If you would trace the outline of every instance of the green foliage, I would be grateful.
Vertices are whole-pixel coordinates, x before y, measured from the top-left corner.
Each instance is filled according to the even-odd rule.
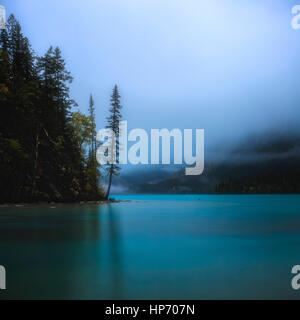
[[[8,20],[7,30],[2,30],[0,37],[0,189],[1,187],[0,202],[60,201],[66,202],[79,201],[87,199],[97,200],[101,198],[99,183],[100,176],[96,171],[90,172],[88,160],[83,149],[85,143],[90,143],[95,130],[94,124],[90,118],[79,113],[71,114],[71,108],[77,105],[69,96],[69,85],[72,81],[71,75],[65,68],[65,64],[59,48],[50,48],[43,57],[36,57],[27,38],[23,36],[20,25],[12,14]],[[88,192],[86,188],[88,182],[92,187]]]
[[[74,135],[75,141],[77,142],[78,146],[82,151],[84,154],[85,150],[85,147],[91,143],[93,135],[94,130],[90,117],[87,116],[78,111],[73,113],[70,122]]]
[[[87,116],[78,111],[73,113],[70,123],[74,134],[74,139],[76,142],[82,153],[83,157],[87,154],[85,161],[85,194],[86,199],[91,200],[95,199],[98,195],[103,193],[100,187],[99,181],[101,180],[100,167],[96,159],[96,130],[95,115],[94,102],[91,96],[89,110],[90,114],[91,115]]]

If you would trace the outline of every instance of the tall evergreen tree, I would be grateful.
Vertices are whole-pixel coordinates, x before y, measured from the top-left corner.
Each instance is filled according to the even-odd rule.
[[[3,31],[1,37],[1,52],[4,58],[1,62],[1,69],[4,68],[4,72],[0,87],[4,88],[4,95],[0,95],[6,100],[1,103],[1,132],[3,164],[9,170],[3,170],[3,179],[0,180],[5,184],[3,197],[9,200],[21,201],[26,200],[24,196],[32,184],[31,179],[32,176],[31,163],[33,152],[33,146],[32,142],[33,134],[34,111],[38,98],[38,79],[35,68],[35,59],[34,54],[30,46],[28,39],[23,36],[20,25],[13,15],[8,18],[7,31]]]
[[[0,191],[0,202],[59,201],[98,200],[101,196],[98,181],[97,187],[87,191],[87,181],[96,180],[97,174],[88,177],[87,160],[82,150],[82,140],[78,134],[82,129],[75,128],[72,122],[71,108],[77,105],[69,96],[69,85],[72,80],[70,73],[65,69],[65,63],[58,48],[54,49],[51,47],[43,57],[36,57],[27,38],[23,36],[20,25],[13,15],[8,18],[7,30],[1,31],[0,38]],[[89,135],[89,139],[93,138],[92,151],[95,152],[95,116],[94,104],[91,98],[92,117],[87,117],[88,125],[91,129]]]
[[[74,140],[71,122],[71,116],[70,111],[71,107],[75,105],[74,101],[70,99],[68,83],[73,82],[69,72],[65,68],[65,63],[61,56],[59,48],[54,49],[51,47],[47,52],[44,57],[38,59],[38,69],[41,80],[41,104],[43,107],[40,114],[40,153],[45,160],[43,162],[44,168],[40,166],[40,172],[43,172],[43,184],[48,186],[48,192],[53,193],[58,200],[62,198],[62,194],[66,194],[64,198],[71,199],[80,194],[80,172],[83,168],[81,151],[78,147]],[[55,177],[56,185],[52,181],[52,177]]]
[[[86,188],[87,194],[92,195],[90,196],[96,197],[101,193],[100,188],[100,179],[101,177],[99,165],[96,158],[96,134],[97,136],[96,127],[96,121],[95,106],[94,99],[91,93],[89,101],[89,116],[90,130],[91,128],[90,135],[90,146],[88,156],[86,169],[87,175],[87,181]]]
[[[96,151],[96,124],[95,111],[94,100],[92,94],[90,95],[89,106],[89,116],[91,127],[91,135],[90,139],[91,145],[91,151],[92,155],[95,155]]]
[[[116,144],[116,159],[115,164],[109,164],[106,169],[108,173],[109,180],[108,182],[108,186],[106,194],[106,199],[110,198],[109,197],[112,183],[112,180],[113,176],[118,176],[120,171],[120,166],[118,165],[119,161],[119,121],[121,121],[122,117],[121,112],[122,107],[120,103],[120,100],[121,96],[119,95],[119,91],[117,85],[115,85],[111,98],[111,108],[109,109],[110,115],[107,120],[108,120],[108,124],[107,128],[112,130],[114,132],[115,136],[115,141],[111,142]]]

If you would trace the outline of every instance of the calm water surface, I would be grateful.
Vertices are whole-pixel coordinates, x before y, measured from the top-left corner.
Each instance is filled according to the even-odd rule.
[[[105,205],[64,205],[55,207],[7,208],[0,208],[0,265],[5,265],[7,272],[7,291],[0,291],[0,299],[183,299],[272,299],[287,298],[300,299],[300,292],[291,289],[291,269],[293,265],[300,264],[300,196],[296,195],[249,196],[215,195],[136,195],[134,196],[114,196],[119,199],[132,201]]]

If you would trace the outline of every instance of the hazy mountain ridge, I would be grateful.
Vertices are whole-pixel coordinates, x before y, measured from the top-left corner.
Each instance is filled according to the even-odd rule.
[[[270,133],[263,139],[255,136],[251,143],[247,142],[238,146],[232,150],[231,157],[221,162],[214,162],[206,163],[204,173],[199,176],[186,176],[183,167],[174,172],[167,171],[167,167],[162,166],[158,168],[149,167],[138,172],[134,171],[128,173],[119,178],[118,182],[124,186],[126,186],[127,192],[136,193],[167,193],[172,194],[181,193],[185,194],[190,193],[300,193],[300,153],[299,149],[300,141],[300,136],[296,134],[286,135],[282,135]]]

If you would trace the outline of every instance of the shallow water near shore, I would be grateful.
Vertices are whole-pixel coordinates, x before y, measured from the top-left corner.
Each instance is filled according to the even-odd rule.
[[[0,292],[0,299],[221,299],[300,299],[300,291],[293,290],[291,286],[292,275],[291,270],[294,265],[300,265],[300,195],[113,195],[118,200],[132,200],[128,202],[110,203],[99,205],[73,205],[41,207],[0,208],[0,265],[5,266],[7,274],[7,290]]]

